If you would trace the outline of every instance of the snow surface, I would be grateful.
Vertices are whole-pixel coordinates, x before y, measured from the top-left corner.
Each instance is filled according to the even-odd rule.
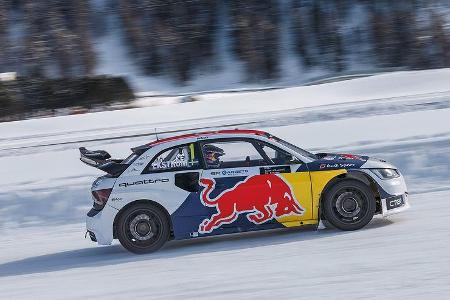
[[[170,299],[365,299],[447,299],[450,292],[450,260],[448,226],[448,216],[450,212],[450,191],[412,195],[411,200],[412,208],[406,213],[387,219],[377,218],[361,231],[343,232],[331,229],[321,231],[292,229],[199,239],[188,241],[171,242],[157,253],[143,256],[135,256],[128,253],[119,245],[104,247],[96,247],[82,237],[82,225],[31,228],[20,232],[15,231],[5,232],[0,243],[0,298],[5,299],[117,299],[121,298]]]
[[[447,223],[450,212],[450,94],[447,89],[450,69],[417,72],[396,73],[316,86],[257,93],[245,93],[233,95],[207,95],[199,102],[138,109],[14,122],[0,124],[0,239],[0,299],[58,299],[143,297],[150,299],[215,299],[320,298],[447,299],[450,291],[450,255],[447,250],[450,240]],[[122,139],[129,134],[152,132],[156,129],[184,128],[236,123],[243,120],[248,128],[261,128],[313,151],[345,151],[385,158],[398,166],[405,176],[411,194],[411,210],[386,220],[377,218],[361,231],[343,232],[331,230],[292,229],[173,242],[157,253],[143,256],[130,255],[118,245],[102,248],[84,238],[84,215],[91,205],[89,185],[102,172],[79,163],[77,148],[82,145],[107,150],[116,157],[124,157],[129,154],[129,148],[153,140],[152,134]]]

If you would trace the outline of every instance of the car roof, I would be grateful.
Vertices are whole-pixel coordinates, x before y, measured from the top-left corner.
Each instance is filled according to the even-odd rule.
[[[263,131],[256,130],[238,129],[234,129],[230,130],[225,130],[209,131],[194,133],[179,135],[161,139],[155,140],[145,145],[149,146],[153,146],[158,145],[165,143],[186,139],[204,137],[212,136],[212,135],[216,136],[225,135],[223,136],[232,135],[245,135],[268,136],[269,134]]]
[[[244,135],[253,136],[260,136],[269,137],[270,135],[266,132],[258,130],[242,129],[233,129],[229,130],[208,131],[193,133],[178,135],[156,140],[141,146],[132,149],[134,153],[139,150],[143,150],[159,145],[176,141],[180,141],[181,143],[185,140],[195,138],[205,138],[210,136],[214,136],[214,138],[219,138],[222,136],[234,136],[232,135],[240,136]]]
[[[167,144],[167,147],[171,147],[176,146],[182,144],[192,143],[198,141],[210,139],[218,139],[226,137],[244,138],[253,137],[259,140],[265,140],[269,142],[273,137],[271,134],[264,131],[259,130],[243,129],[228,129],[224,130],[208,131],[192,133],[177,135],[161,139],[156,140],[138,147],[132,148],[133,153],[140,155],[151,148],[163,146]],[[278,145],[278,147],[283,148],[285,151],[297,153],[296,155],[302,158],[303,161],[311,161],[311,159],[294,151],[288,147],[282,145]]]

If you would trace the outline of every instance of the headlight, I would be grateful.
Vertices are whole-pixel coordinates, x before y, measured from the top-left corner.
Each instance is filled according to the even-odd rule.
[[[372,172],[381,179],[391,179],[396,178],[400,176],[399,172],[395,169],[371,169]]]

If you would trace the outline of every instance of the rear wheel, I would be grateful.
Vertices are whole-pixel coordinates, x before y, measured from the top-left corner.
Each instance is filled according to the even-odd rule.
[[[368,224],[372,220],[376,207],[375,199],[372,190],[365,184],[356,180],[345,180],[337,183],[329,189],[326,193],[322,203],[322,209],[325,219],[335,227],[342,230],[356,230],[361,228]]]
[[[119,217],[117,225],[117,235],[119,240],[123,247],[132,252],[137,254],[141,254],[153,252],[162,247],[169,238],[170,234],[170,225],[166,214],[157,207],[153,205],[145,203],[139,203],[126,208],[125,211]]]

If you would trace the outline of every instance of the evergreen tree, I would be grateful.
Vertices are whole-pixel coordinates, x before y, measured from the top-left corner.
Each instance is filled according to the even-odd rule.
[[[433,43],[437,49],[436,52],[437,63],[436,66],[443,66],[447,67],[450,66],[450,43],[449,34],[445,27],[445,21],[442,15],[438,11],[433,11],[432,15],[432,20],[431,27],[433,35]]]
[[[104,10],[103,14],[119,17],[125,43],[129,50],[129,56],[143,74],[148,76],[163,75],[170,77],[180,84],[186,84],[198,73],[210,69],[215,63],[217,48],[218,15],[225,15],[225,28],[231,43],[231,50],[244,67],[248,82],[279,79],[280,55],[281,18],[287,17],[280,14],[280,0],[232,0],[220,2],[216,0],[109,0],[114,9]],[[375,67],[394,67],[417,68],[445,67],[450,65],[450,38],[444,8],[450,7],[446,1],[401,0],[397,1],[337,0],[288,0],[290,21],[289,28],[293,49],[306,68],[318,67],[331,72],[344,72],[352,63],[353,57],[360,56]],[[23,75],[63,77],[72,77],[93,74],[96,66],[96,55],[93,36],[99,34],[98,22],[92,22],[93,18],[99,15],[99,11],[93,11],[94,0],[52,0],[44,1],[22,0],[0,0],[0,71],[23,70]],[[9,33],[18,31],[11,16],[19,16],[22,40],[18,43],[12,41]],[[362,19],[367,22],[354,22]],[[354,23],[361,24],[357,29]],[[217,11],[224,8],[225,12]]]
[[[24,0],[24,15],[23,19],[25,24],[24,51],[24,58],[23,62],[27,73],[32,76],[45,76],[47,61],[50,55],[50,49],[48,43],[47,29],[45,25],[45,18],[41,16],[47,16],[48,12],[44,9],[42,4],[38,1],[28,0]]]
[[[82,74],[93,74],[96,62],[96,58],[95,54],[91,40],[91,33],[90,14],[91,10],[90,8],[90,4],[88,0],[72,0],[74,19],[74,31],[77,37],[78,43],[78,47],[81,58],[81,66],[83,67]]]
[[[295,1],[292,3],[291,14],[291,18],[292,22],[291,27],[294,43],[293,43],[296,51],[300,57],[302,61],[304,66],[308,68],[314,65],[313,56],[310,49],[311,47],[310,33],[309,31],[310,27],[308,26],[309,22],[310,11],[303,1]]]
[[[11,67],[10,54],[11,56],[10,49],[10,45],[8,35],[8,17],[9,1],[1,1],[0,4],[0,73],[3,72],[11,71],[9,68]]]
[[[229,17],[230,15],[231,37],[233,40],[233,49],[236,55],[245,63],[247,71],[247,76],[250,81],[254,81],[262,79],[272,79],[277,78],[278,74],[279,60],[279,9],[276,1],[266,0],[257,1],[255,0],[242,2],[236,0],[228,1]]]

